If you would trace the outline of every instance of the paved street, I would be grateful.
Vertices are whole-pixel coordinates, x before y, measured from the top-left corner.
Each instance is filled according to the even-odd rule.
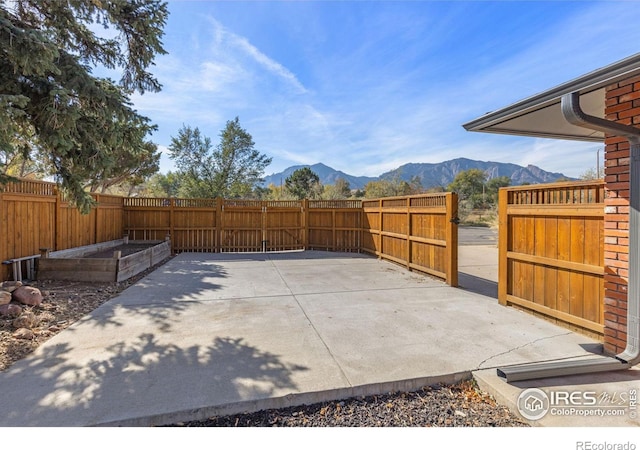
[[[474,227],[460,226],[458,235],[459,245],[463,246],[468,245],[497,245],[498,234],[496,229],[485,227]]]

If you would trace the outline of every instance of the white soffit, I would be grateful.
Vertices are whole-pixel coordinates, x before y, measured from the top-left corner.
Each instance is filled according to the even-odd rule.
[[[560,103],[562,95],[573,92],[580,92],[580,104],[585,113],[598,117],[603,118],[605,105],[605,88],[611,85],[632,77],[640,75],[640,53],[600,69],[499,110],[489,113],[463,125],[466,130],[470,131],[561,139],[603,142],[605,137],[603,133],[572,125],[567,122],[562,115]]]

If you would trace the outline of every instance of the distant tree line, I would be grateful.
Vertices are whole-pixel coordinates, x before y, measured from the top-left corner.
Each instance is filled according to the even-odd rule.
[[[497,204],[498,200],[498,193],[500,188],[509,186],[512,180],[507,176],[496,177],[489,179],[487,173],[480,169],[470,169],[468,170],[459,172],[451,183],[447,186],[447,190],[458,194],[459,201],[463,207],[473,209],[487,209]]]

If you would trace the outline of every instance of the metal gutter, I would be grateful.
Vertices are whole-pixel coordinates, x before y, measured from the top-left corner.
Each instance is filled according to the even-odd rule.
[[[508,382],[580,374],[627,369],[640,362],[640,238],[640,129],[585,114],[580,107],[580,93],[574,92],[563,95],[561,101],[562,113],[566,120],[574,125],[626,138],[630,141],[630,171],[629,254],[629,269],[627,311],[627,342],[625,350],[614,357],[598,357],[586,360],[570,361],[556,361],[499,368],[496,373]]]

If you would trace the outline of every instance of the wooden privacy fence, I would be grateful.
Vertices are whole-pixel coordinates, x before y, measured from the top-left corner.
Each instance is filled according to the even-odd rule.
[[[124,203],[124,230],[131,240],[158,240],[170,235],[174,252],[249,252],[318,249],[337,251],[360,251],[361,233],[361,202],[352,200],[334,200],[270,201],[248,200],[212,199],[125,198]]]
[[[603,334],[604,256],[604,183],[600,181],[592,181],[503,188],[499,192],[499,303],[515,305],[599,334]]]
[[[371,200],[363,200],[363,237],[362,250],[388,260],[404,265],[408,268],[424,272],[445,279],[450,286],[458,286],[458,251],[457,226],[458,198],[455,193],[440,193],[414,196],[386,198]]]
[[[121,238],[123,234],[123,198],[109,195],[91,194],[97,204],[88,215],[83,215],[59,193],[54,183],[31,180],[23,180],[0,187],[0,261],[16,258],[22,258],[39,254],[42,247],[52,250],[62,250]],[[6,280],[10,275],[10,266],[2,265],[0,277]]]
[[[457,210],[457,195],[449,193],[371,200],[322,200],[276,201],[215,199],[131,198],[93,194],[97,204],[88,215],[82,215],[60,195],[53,183],[24,180],[0,188],[0,261],[7,261],[39,255],[41,248],[57,251],[119,239],[125,236],[134,241],[161,241],[170,235],[172,252],[250,252],[300,250],[319,250],[357,252],[365,251],[413,269],[425,272],[444,279],[453,286],[457,286],[457,227],[455,221]],[[9,265],[3,265],[2,280],[10,277]]]
[[[353,252],[360,252],[362,245],[362,203],[358,200],[309,200],[304,202],[307,243],[307,248],[311,250],[319,250]]]

